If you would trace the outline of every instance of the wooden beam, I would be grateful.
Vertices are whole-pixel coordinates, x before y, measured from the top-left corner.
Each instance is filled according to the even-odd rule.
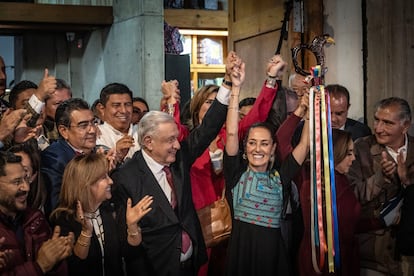
[[[206,29],[223,30],[227,30],[228,26],[228,12],[226,11],[209,10],[187,9],[164,9],[164,15],[165,21],[169,24],[176,27],[186,29]]]
[[[232,24],[231,33],[232,40],[235,42],[241,40],[251,37],[277,30],[281,29],[281,22],[283,19],[283,11],[278,8],[271,8],[261,13],[261,16],[251,16],[240,19]]]
[[[111,25],[113,22],[113,11],[112,7],[106,6],[93,6],[71,5],[52,5],[44,4],[22,3],[16,3],[0,2],[0,30],[4,31],[8,29],[15,30],[37,29],[41,30],[58,29],[62,28],[67,29],[71,26],[77,26],[77,28],[81,28],[83,26],[88,29],[94,27]]]

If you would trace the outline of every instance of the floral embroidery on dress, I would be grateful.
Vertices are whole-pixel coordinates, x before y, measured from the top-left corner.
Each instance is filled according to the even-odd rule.
[[[232,190],[233,196],[234,215],[235,219],[249,223],[259,225],[266,227],[277,228],[280,226],[279,221],[281,214],[283,202],[283,191],[279,173],[275,170],[270,172],[254,172],[248,169],[241,177],[240,180]]]

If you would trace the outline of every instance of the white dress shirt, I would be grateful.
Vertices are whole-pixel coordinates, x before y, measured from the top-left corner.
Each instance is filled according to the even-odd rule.
[[[96,142],[96,146],[103,145],[109,148],[115,148],[116,144],[116,142],[120,139],[126,135],[119,131],[114,128],[109,124],[107,122],[103,122],[105,123],[101,125],[97,125],[101,133],[97,138]],[[139,144],[138,143],[138,138],[137,125],[133,125],[131,124],[128,131],[128,135],[130,135],[134,140],[134,146],[130,148],[127,154],[124,159],[131,158],[135,152],[139,150],[140,148]]]

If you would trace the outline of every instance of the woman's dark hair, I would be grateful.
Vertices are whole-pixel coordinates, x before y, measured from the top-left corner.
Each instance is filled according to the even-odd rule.
[[[9,152],[16,153],[22,152],[28,155],[30,159],[32,166],[33,174],[37,173],[37,176],[30,185],[30,190],[28,196],[28,205],[35,209],[39,209],[44,206],[47,197],[47,193],[45,185],[41,176],[40,169],[40,151],[38,148],[37,141],[33,138],[21,144],[17,144],[8,149]]]
[[[244,148],[245,148],[247,141],[249,135],[252,129],[259,128],[263,128],[267,130],[268,130],[272,140],[272,143],[275,143],[273,129],[271,125],[269,123],[265,122],[260,122],[252,124],[250,127],[249,127],[247,132],[246,135],[243,140],[243,144]]]

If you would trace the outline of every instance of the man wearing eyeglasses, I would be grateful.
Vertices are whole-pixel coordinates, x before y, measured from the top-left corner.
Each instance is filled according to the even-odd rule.
[[[0,151],[0,236],[2,237],[1,252],[1,261],[0,266],[2,275],[44,275],[53,270],[53,275],[66,275],[66,264],[64,259],[72,253],[74,236],[72,232],[67,236],[60,236],[60,228],[56,227],[52,236],[51,231],[41,210],[34,210],[27,206],[27,198],[30,186],[26,178],[26,174],[21,162],[21,157],[9,152]]]
[[[53,209],[57,207],[59,198],[63,173],[66,165],[75,155],[87,154],[94,150],[96,145],[97,129],[97,122],[92,111],[89,108],[88,103],[81,99],[77,98],[72,98],[61,103],[56,111],[55,118],[57,127],[60,137],[56,142],[52,144],[42,152],[41,171],[45,179],[48,195],[48,199],[45,205],[45,213],[49,214]]]

